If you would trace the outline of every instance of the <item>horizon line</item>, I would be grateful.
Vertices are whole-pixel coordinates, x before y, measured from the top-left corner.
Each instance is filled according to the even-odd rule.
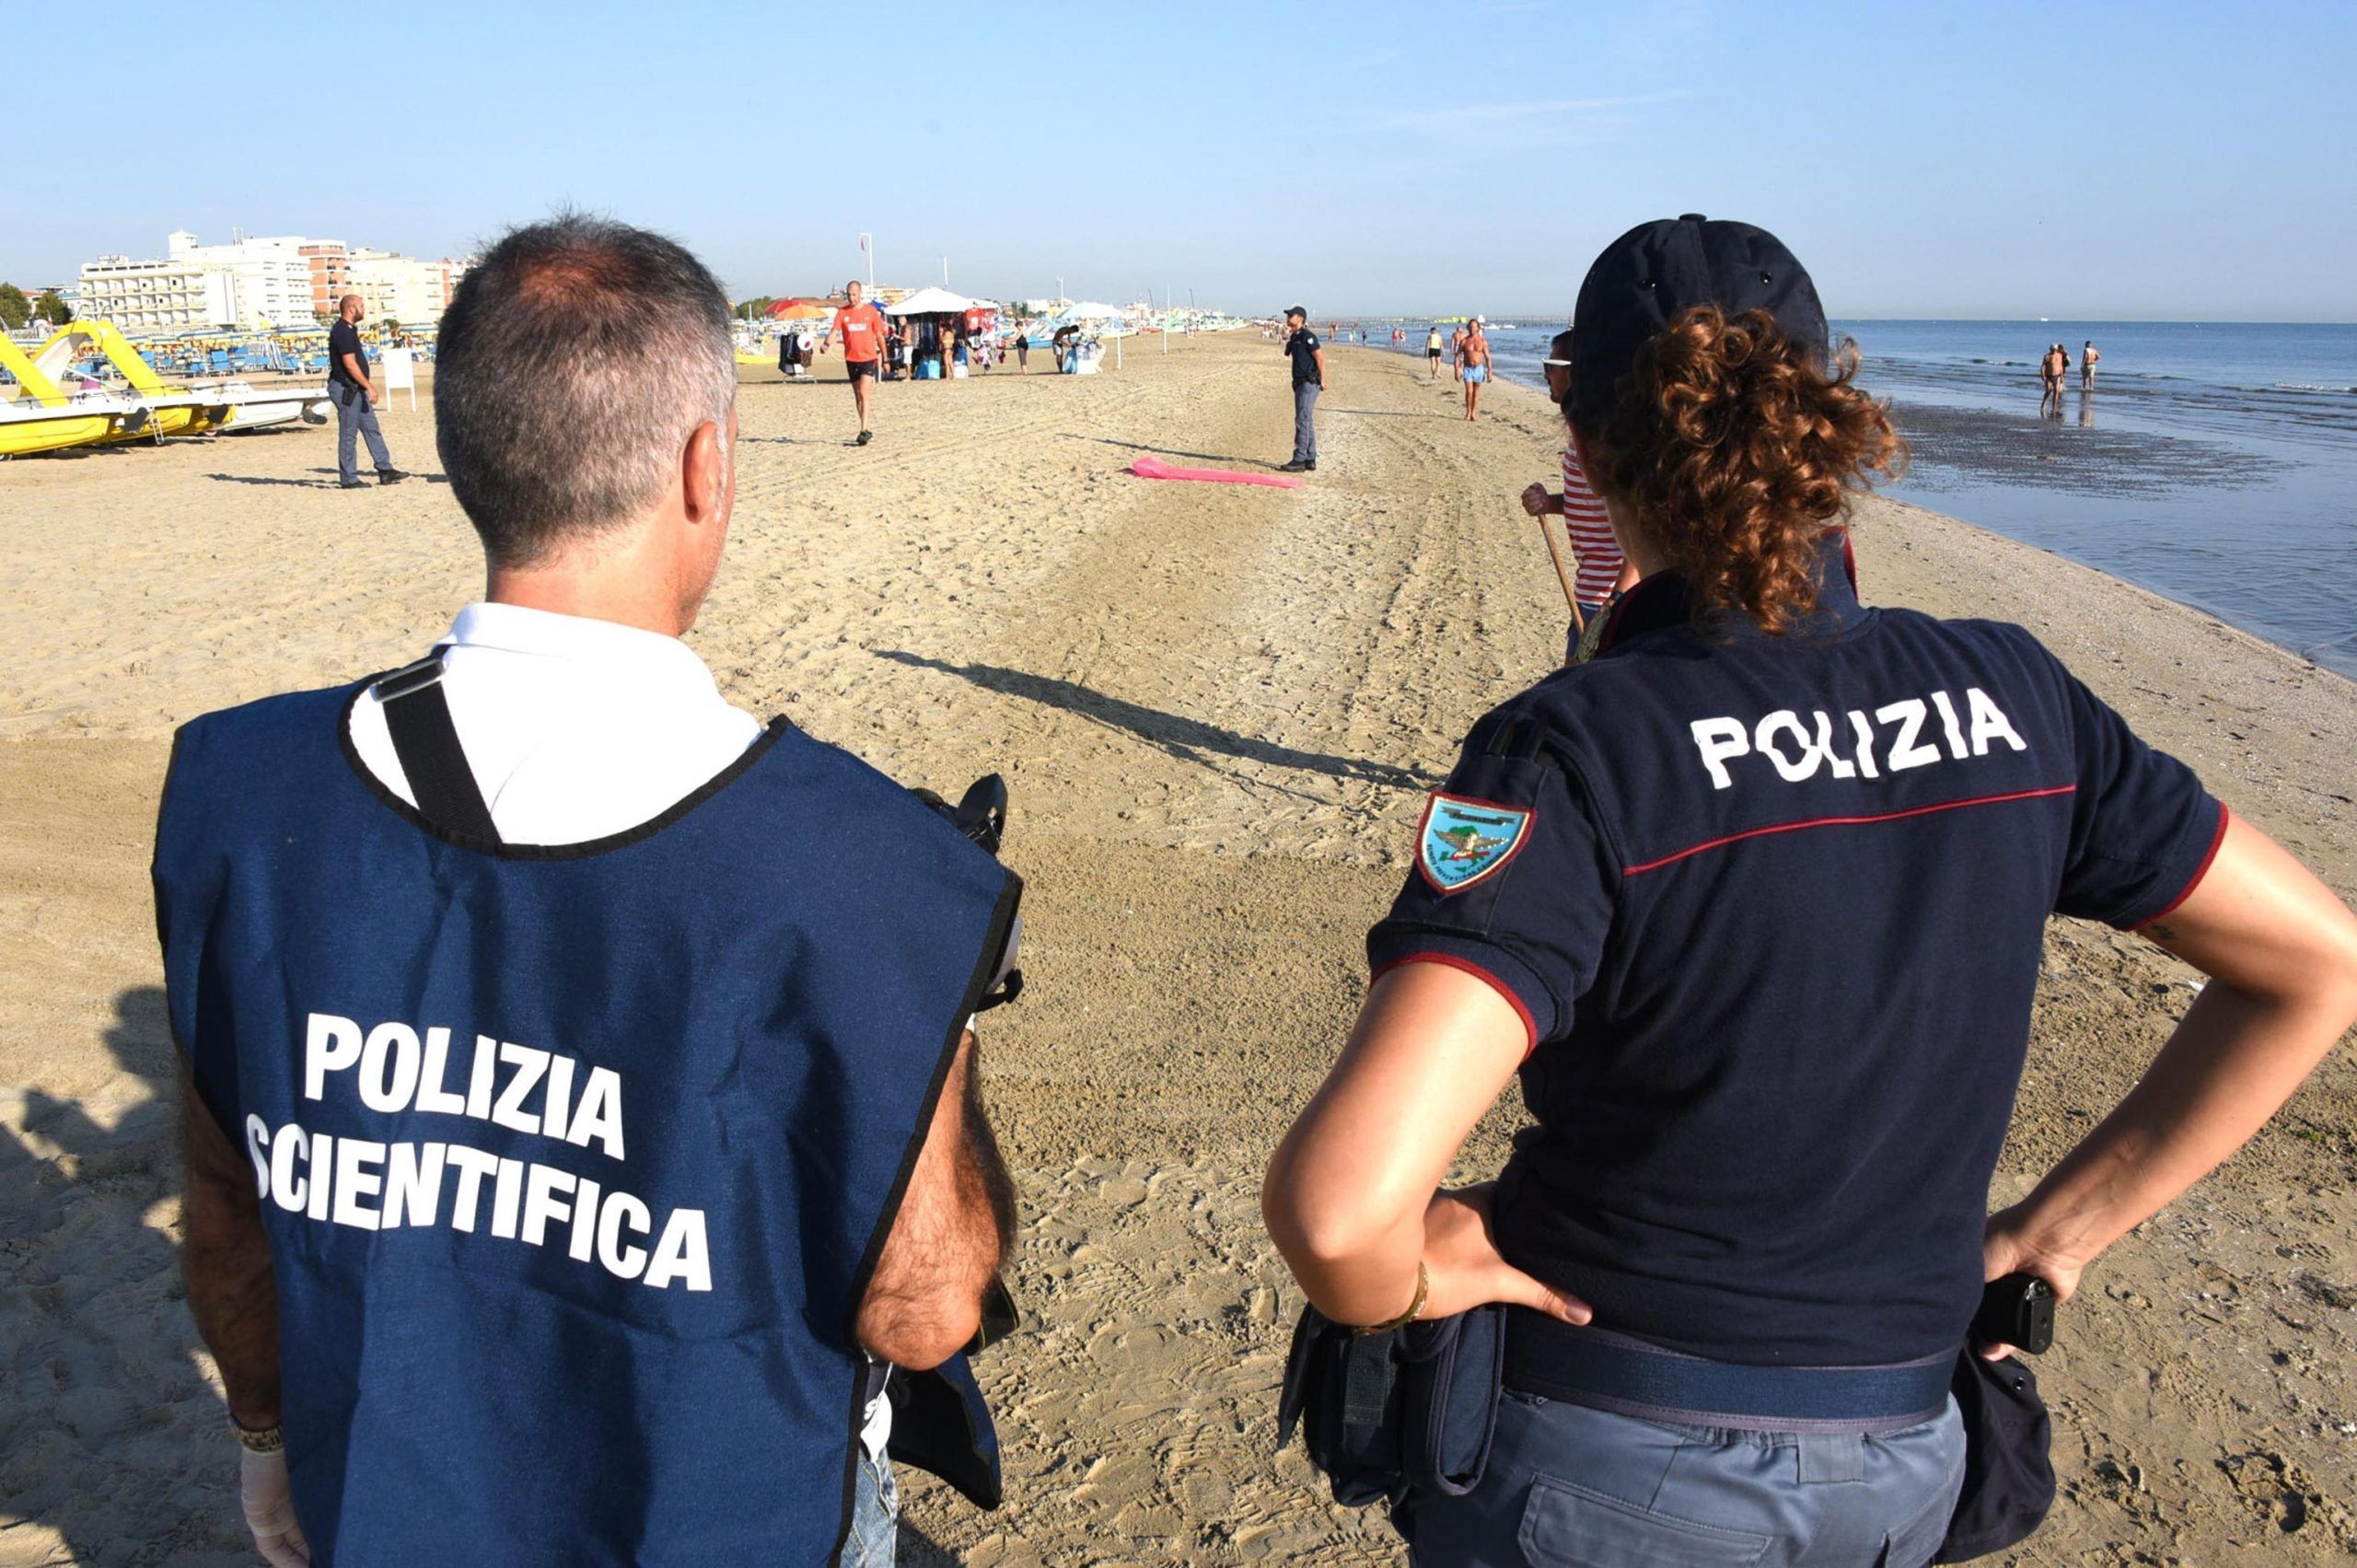
[[[2175,325],[2357,326],[2357,314],[2338,318],[2126,316],[2117,317],[2072,316],[1937,315],[1864,313],[1828,315],[1829,322],[1900,322],[1990,324]],[[1466,317],[1415,313],[1319,311],[1312,314],[1312,321],[1321,318],[1336,321],[1460,321]],[[1506,309],[1493,309],[1481,312],[1487,317],[1513,319],[1513,325],[1538,324],[1569,325],[1568,311],[1558,323],[1555,311],[1519,312]]]

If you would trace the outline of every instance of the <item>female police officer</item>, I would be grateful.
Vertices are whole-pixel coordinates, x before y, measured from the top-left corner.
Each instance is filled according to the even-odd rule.
[[[1419,1562],[1921,1563],[1937,1548],[1960,1481],[1962,1431],[1946,1383],[1985,1279],[2027,1270],[2067,1296],[2088,1262],[2250,1137],[2357,1015],[2357,919],[2289,856],[2209,796],[2184,765],[2149,749],[2025,631],[1861,606],[1840,566],[1845,499],[1899,451],[1882,410],[1852,387],[1853,351],[1832,360],[1814,285],[1782,245],[1756,227],[1689,216],[1635,228],[1596,260],[1579,294],[1571,414],[1578,452],[1642,580],[1615,610],[1593,662],[1560,672],[1482,718],[1418,828],[1415,870],[1368,944],[1376,979],[1343,1057],[1273,1158],[1263,1202],[1271,1231],[1315,1306],[1341,1323],[1379,1325],[1510,1302],[1504,1397],[1484,1479],[1464,1497],[1412,1493],[1395,1516]],[[1985,1196],[2023,1063],[2045,919],[2055,911],[2139,931],[2213,977],[2135,1090],[2017,1206],[1990,1219]],[[1493,1188],[1434,1192],[1468,1132],[1517,1071],[1534,1120]]]

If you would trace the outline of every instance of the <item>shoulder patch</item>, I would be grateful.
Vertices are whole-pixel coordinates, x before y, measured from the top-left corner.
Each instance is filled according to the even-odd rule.
[[[1532,807],[1514,807],[1436,791],[1430,800],[1418,830],[1417,866],[1429,884],[1444,896],[1465,889],[1502,868],[1523,846],[1535,813]]]

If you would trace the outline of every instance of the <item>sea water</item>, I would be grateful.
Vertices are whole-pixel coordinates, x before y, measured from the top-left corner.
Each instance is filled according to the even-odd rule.
[[[1860,347],[1862,386],[1889,401],[1912,450],[1911,467],[1892,494],[2066,556],[2203,610],[2340,672],[2357,679],[2357,325],[2155,322],[1852,320],[1833,325]],[[1520,323],[1491,332],[1498,373],[1514,381],[1543,386],[1539,363],[1561,322]],[[2039,418],[2038,361],[2058,341],[2072,358],[2061,419]],[[1406,343],[1389,343],[1390,322],[1365,324],[1368,343],[1422,355],[1424,322],[1410,320]],[[2080,391],[2078,359],[2088,338],[2101,353],[2094,391]]]

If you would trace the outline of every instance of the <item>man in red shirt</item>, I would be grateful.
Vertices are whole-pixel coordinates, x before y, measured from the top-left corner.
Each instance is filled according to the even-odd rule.
[[[868,402],[870,384],[877,378],[888,330],[881,314],[871,305],[865,303],[863,285],[855,279],[847,284],[847,305],[837,311],[818,349],[823,354],[839,333],[842,337],[847,370],[855,398],[860,426],[855,444],[865,446],[871,440]]]

